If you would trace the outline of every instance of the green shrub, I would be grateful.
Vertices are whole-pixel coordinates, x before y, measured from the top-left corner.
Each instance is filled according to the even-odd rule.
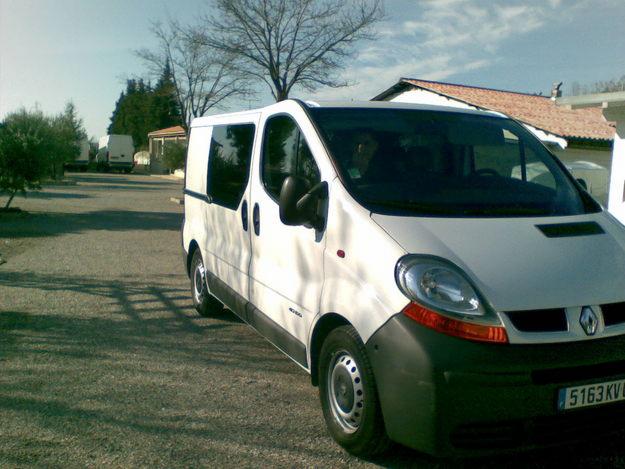
[[[183,168],[185,163],[185,158],[187,149],[186,145],[179,143],[169,142],[164,145],[163,151],[163,163],[166,168],[172,171]]]
[[[40,182],[45,173],[52,144],[52,130],[49,119],[45,117],[41,111],[28,111],[22,109],[8,115],[0,127],[0,191],[6,192],[10,195],[5,207],[7,210],[17,192],[25,193],[26,189],[35,189],[40,188]]]
[[[57,178],[63,176],[63,162],[73,162],[80,151],[80,142],[85,136],[81,120],[77,117],[74,105],[70,101],[62,114],[52,117],[46,116],[39,110],[28,111],[23,108],[7,115],[4,122],[0,123],[0,192],[7,192],[9,196],[5,209],[9,207],[15,195],[19,192],[25,193],[26,189],[38,189],[43,178],[48,177]]]
[[[66,104],[64,111],[58,115],[50,118],[50,125],[52,130],[51,143],[52,148],[48,156],[49,158],[48,175],[54,179],[62,177],[64,172],[63,168],[65,163],[73,163],[80,153],[80,142],[86,138],[86,133],[83,127],[82,121],[78,116],[74,105],[71,101]]]

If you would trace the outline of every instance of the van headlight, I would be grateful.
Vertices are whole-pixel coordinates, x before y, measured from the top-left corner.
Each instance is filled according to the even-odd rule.
[[[495,312],[490,310],[465,274],[457,267],[449,262],[437,257],[421,255],[406,255],[399,260],[396,267],[396,279],[398,287],[409,299],[421,305],[432,309],[437,312],[453,318],[481,324],[500,325],[501,321]]]

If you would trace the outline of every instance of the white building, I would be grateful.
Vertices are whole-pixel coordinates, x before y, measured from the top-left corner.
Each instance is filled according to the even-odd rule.
[[[556,105],[556,98],[559,93],[556,88],[552,97],[447,83],[407,78],[401,78],[399,82],[371,99],[380,100],[448,106],[469,109],[481,109],[501,112],[521,122],[550,148],[569,168],[575,176],[585,180],[591,193],[602,203],[607,206],[609,173],[611,167],[612,147],[615,131],[615,125],[605,120],[599,108],[571,109]]]
[[[611,170],[608,209],[613,214],[625,225],[625,92],[613,92],[563,98],[556,99],[558,104],[568,109],[578,110],[593,109],[602,113],[606,120],[615,122],[616,126],[611,162]]]

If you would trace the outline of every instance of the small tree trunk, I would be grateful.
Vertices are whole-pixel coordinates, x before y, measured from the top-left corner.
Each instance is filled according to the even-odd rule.
[[[8,209],[17,191],[13,191],[9,197],[9,198],[4,208],[6,210]]]
[[[277,97],[276,102],[278,102],[283,101],[288,99],[288,91],[287,91],[284,89],[278,89],[277,92]]]

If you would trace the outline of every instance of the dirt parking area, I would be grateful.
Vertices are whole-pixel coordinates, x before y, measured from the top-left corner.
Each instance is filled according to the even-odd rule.
[[[371,462],[353,458],[335,445],[326,432],[315,388],[311,387],[308,375],[227,311],[216,318],[199,318],[193,310],[180,256],[179,230],[183,208],[171,202],[169,197],[181,197],[181,182],[136,175],[72,174],[75,185],[50,187],[13,202],[29,213],[0,216],[0,254],[7,261],[0,266],[0,467],[360,467],[368,466],[407,467],[563,467],[625,467],[625,438],[619,436],[601,443],[471,461],[439,461],[404,448],[394,448],[386,457]]]

